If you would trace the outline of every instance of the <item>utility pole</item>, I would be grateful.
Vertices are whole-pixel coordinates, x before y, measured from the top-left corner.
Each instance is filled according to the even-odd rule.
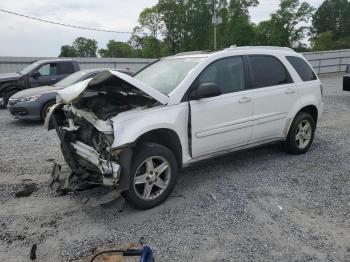
[[[213,15],[212,20],[214,36],[214,50],[218,49],[217,48],[217,25],[221,24],[222,22],[222,20],[220,16],[219,18],[218,11],[218,0],[213,0]]]
[[[217,0],[213,0],[213,18],[214,34],[214,50],[218,49],[217,48],[217,25],[216,21],[217,15]]]

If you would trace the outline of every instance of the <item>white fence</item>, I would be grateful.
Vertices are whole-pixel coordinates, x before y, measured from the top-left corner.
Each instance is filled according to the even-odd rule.
[[[317,74],[322,74],[337,73],[344,72],[346,68],[347,65],[350,64],[350,49],[345,49],[347,50],[338,50],[330,51],[314,52],[304,53],[305,58],[311,63],[315,70]]]
[[[127,58],[71,58],[77,61],[80,65],[81,69],[105,68],[109,68],[128,69],[135,72],[139,70],[154,60],[155,59],[149,59]],[[0,73],[7,73],[16,72],[20,70],[31,63],[37,60],[52,59],[58,59],[51,57],[0,57]]]
[[[350,64],[350,49],[345,50],[341,50],[317,52],[312,52],[304,53],[304,55],[314,68],[317,74],[323,74],[344,72],[347,64]],[[125,58],[73,58],[80,63],[81,69],[98,68],[110,68],[129,69],[132,71],[137,71],[151,62],[155,60],[153,59]],[[5,73],[16,72],[36,60],[48,59],[52,59],[52,57],[0,57],[0,73]]]

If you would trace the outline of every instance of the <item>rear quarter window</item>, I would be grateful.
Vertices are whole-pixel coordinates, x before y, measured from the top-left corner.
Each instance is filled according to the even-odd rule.
[[[281,85],[285,84],[292,83],[292,80],[287,70],[280,60],[273,56],[267,55],[250,55],[249,58],[251,69],[253,84],[253,88],[260,88]]]
[[[74,63],[68,62],[60,62],[62,63],[58,63],[58,74],[71,74],[75,72],[75,70],[73,64]]]
[[[299,75],[302,80],[305,81],[310,81],[317,80],[317,78],[315,74],[309,65],[301,58],[293,56],[287,56],[286,58],[296,71]]]

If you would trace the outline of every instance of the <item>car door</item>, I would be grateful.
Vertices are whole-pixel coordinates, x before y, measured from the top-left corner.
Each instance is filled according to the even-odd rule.
[[[51,85],[55,83],[60,79],[58,79],[57,64],[55,63],[48,63],[42,65],[36,69],[36,72],[40,72],[38,76],[31,76],[30,75],[29,80],[31,84],[31,87],[35,87],[47,85]]]
[[[192,157],[197,157],[202,155],[219,151],[238,146],[247,144],[252,132],[252,119],[253,115],[252,92],[248,87],[246,80],[246,76],[243,57],[240,56],[236,57],[231,57],[218,60],[209,65],[199,76],[193,85],[197,86],[203,83],[216,83],[220,88],[223,93],[219,96],[190,101],[191,119],[191,133]]]
[[[298,95],[298,91],[289,73],[284,65],[277,57],[269,55],[250,55],[248,58],[250,66],[252,81],[252,87],[254,102],[254,125],[250,143],[265,140],[284,137],[288,114],[297,101]]]

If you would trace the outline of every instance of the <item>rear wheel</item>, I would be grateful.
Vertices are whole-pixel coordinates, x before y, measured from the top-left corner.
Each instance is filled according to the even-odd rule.
[[[316,126],[315,121],[309,113],[303,112],[299,112],[293,121],[288,134],[287,139],[284,143],[284,147],[287,152],[294,154],[303,154],[308,151],[313,141]]]
[[[152,208],[162,203],[171,193],[175,186],[177,178],[177,163],[174,154],[167,148],[161,145],[153,143],[145,143],[139,147],[132,162],[130,179],[129,182],[129,189],[123,193],[123,194],[128,202],[137,208],[144,209]]]

